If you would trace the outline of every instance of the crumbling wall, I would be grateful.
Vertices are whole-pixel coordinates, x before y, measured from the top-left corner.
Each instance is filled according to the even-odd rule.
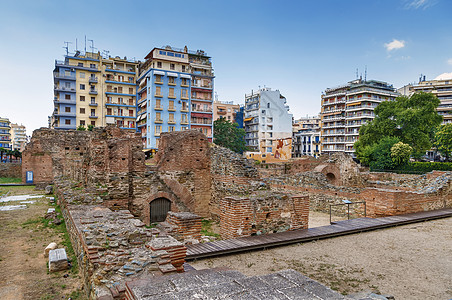
[[[234,238],[244,236],[281,232],[289,230],[304,229],[308,229],[309,209],[309,197],[305,195],[295,195],[289,196],[283,193],[265,192],[259,192],[250,197],[227,197],[221,200],[220,205],[221,212],[220,217],[220,233],[223,238]]]
[[[22,169],[21,163],[0,163],[0,177],[19,178],[21,178],[22,174],[21,167]]]

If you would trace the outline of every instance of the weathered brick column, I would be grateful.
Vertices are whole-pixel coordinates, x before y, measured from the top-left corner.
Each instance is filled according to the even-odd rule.
[[[291,215],[291,224],[290,228],[291,230],[300,229],[307,229],[308,227],[309,213],[309,196],[305,195],[294,195],[290,198],[292,198],[293,204],[293,212]]]
[[[175,212],[169,211],[166,220],[173,227],[170,233],[173,237],[182,242],[190,240],[201,240],[201,222],[202,218],[198,215],[187,212]]]
[[[250,198],[242,198],[226,197],[220,201],[220,234],[222,238],[227,239],[239,237],[244,236],[249,236],[251,233],[251,224],[253,216],[253,210]]]

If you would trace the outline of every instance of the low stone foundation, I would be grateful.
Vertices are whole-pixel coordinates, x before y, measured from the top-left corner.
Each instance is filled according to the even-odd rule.
[[[178,213],[169,211],[167,216],[166,221],[172,228],[169,234],[178,240],[182,242],[199,241],[201,240],[201,222],[202,218],[200,216],[187,212],[182,212]]]
[[[224,198],[220,203],[221,212],[220,219],[220,235],[225,239],[246,236],[287,231],[287,230],[304,229],[308,229],[309,209],[309,196],[299,195],[288,196],[284,194],[267,193],[261,193],[250,198],[228,197]]]

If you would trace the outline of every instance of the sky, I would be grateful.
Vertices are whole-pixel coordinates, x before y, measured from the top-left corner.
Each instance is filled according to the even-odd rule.
[[[295,118],[318,115],[322,90],[354,80],[357,74],[366,78],[384,81],[398,87],[418,81],[421,73],[431,80],[444,73],[452,73],[452,43],[451,24],[452,0],[379,0],[367,1],[357,0],[275,1],[259,0],[125,1],[62,1],[33,0],[11,1],[0,0],[0,117],[9,117],[12,122],[26,125],[29,136],[34,129],[48,126],[48,117],[53,109],[53,72],[55,59],[62,60],[65,54],[64,41],[70,42],[69,51],[74,51],[76,39],[79,50],[84,48],[84,38],[92,40],[98,51],[108,50],[110,55],[142,60],[152,48],[168,45],[182,49],[186,44],[190,50],[203,49],[212,59],[215,75],[215,91],[220,101],[232,101],[243,104],[245,94],[264,86],[280,90],[285,97]],[[92,45],[88,41],[87,50]]]

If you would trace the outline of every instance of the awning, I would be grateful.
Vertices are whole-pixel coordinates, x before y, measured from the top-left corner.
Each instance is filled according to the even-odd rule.
[[[212,117],[212,115],[210,114],[194,113],[191,113],[192,118],[193,117],[206,118],[211,119]]]
[[[244,120],[245,122],[250,121],[254,118],[252,117],[248,118],[245,118]]]
[[[191,76],[186,74],[180,74],[180,77],[183,78],[191,79]]]
[[[178,77],[178,74],[176,73],[167,72],[167,76],[176,77]]]
[[[333,115],[340,114],[343,112],[338,111],[340,112],[336,112],[325,114],[322,115],[324,116],[328,116]]]
[[[164,76],[165,74],[165,72],[154,70],[154,75],[160,75]]]
[[[355,102],[357,103],[352,103],[346,105],[348,106],[352,106],[359,105],[362,103],[360,102]]]
[[[146,113],[143,114],[138,116],[137,121],[137,122],[141,120],[146,118],[147,117]]]

